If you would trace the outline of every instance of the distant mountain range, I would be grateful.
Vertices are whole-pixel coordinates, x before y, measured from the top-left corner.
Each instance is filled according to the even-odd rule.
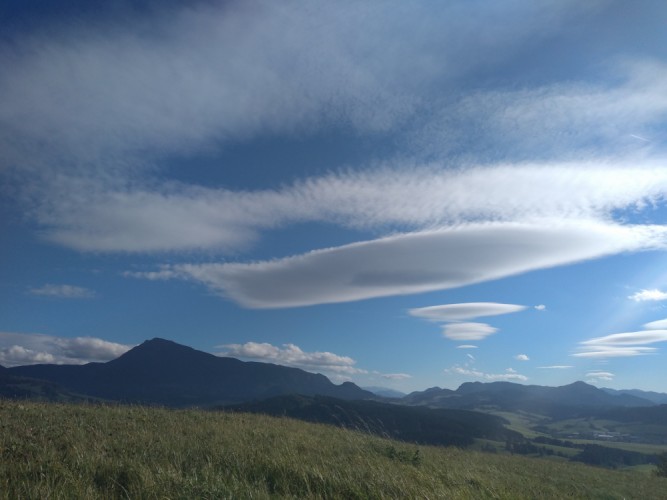
[[[464,383],[457,390],[443,389],[436,387],[404,396],[400,393],[376,387],[365,390],[349,382],[336,385],[323,375],[269,363],[245,362],[232,358],[217,356],[159,338],[144,342],[111,362],[80,365],[32,365],[7,368],[0,366],[0,397],[25,398],[65,401],[100,400],[140,404],[154,404],[175,407],[199,406],[210,407],[254,402],[287,395],[324,396],[346,401],[359,400],[378,400],[404,406],[421,406],[440,409],[517,412],[521,411],[556,419],[598,415],[615,409],[652,407],[667,400],[667,395],[635,390],[618,391],[609,389],[599,389],[582,381],[559,387],[551,387],[503,382],[482,383],[478,382]],[[619,419],[645,414],[648,420],[659,418],[662,410],[649,411],[617,412]],[[377,407],[365,406],[364,411],[376,412]],[[294,403],[284,399],[287,408],[294,408]],[[298,408],[304,408],[303,399]]]
[[[638,397],[643,399],[648,400],[656,404],[667,404],[667,394],[649,391],[644,391],[636,389],[624,390],[618,390],[606,388],[600,389],[612,395],[617,395],[626,394]]]
[[[385,398],[390,398],[399,399],[404,397],[407,395],[406,393],[389,388],[376,386],[364,386],[363,389],[369,391],[378,396]]]
[[[22,366],[7,368],[1,372],[10,376],[49,382],[69,393],[119,402],[162,405],[175,407],[224,405],[268,398],[288,394],[317,395],[329,396],[344,400],[373,398],[373,394],[349,382],[336,386],[325,375],[311,373],[300,369],[260,362],[244,362],[234,358],[220,357],[184,346],[171,341],[155,338],[141,344],[114,360],[104,363],[90,363],[83,365],[58,365],[46,364]]]
[[[427,406],[433,408],[447,408],[508,411],[523,411],[558,418],[574,417],[619,407],[644,407],[653,406],[655,402],[627,393],[613,394],[583,382],[577,382],[559,387],[551,387],[532,385],[524,385],[507,382],[494,382],[490,383],[472,382],[463,384],[455,391],[436,387],[419,392],[414,392],[401,399],[402,404]]]

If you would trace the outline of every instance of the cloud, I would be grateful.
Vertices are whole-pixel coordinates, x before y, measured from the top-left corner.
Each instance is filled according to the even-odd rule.
[[[48,146],[57,159],[74,156],[81,163],[102,158],[120,158],[159,151],[170,155],[210,147],[213,142],[247,138],[262,133],[292,134],[341,123],[360,131],[384,131],[432,105],[431,97],[470,73],[522,54],[522,44],[558,31],[565,21],[592,10],[575,2],[549,2],[538,7],[517,3],[505,10],[490,5],[481,10],[462,2],[434,5],[429,2],[414,3],[408,10],[402,2],[317,4],[306,8],[296,3],[256,2],[251,6],[235,1],[222,3],[200,2],[179,8],[167,7],[153,13],[150,20],[110,16],[96,22],[63,22],[41,31],[22,30],[7,34],[0,60],[2,67],[12,68],[0,77],[0,90],[7,104],[0,113],[0,124],[9,131],[6,142],[14,156],[32,154]],[[397,33],[411,34],[398,44]]]
[[[516,354],[518,355],[514,356],[514,359],[520,361],[529,361],[530,358],[525,354]]]
[[[602,358],[600,359],[619,357],[631,357],[651,354],[657,352],[657,348],[645,347],[637,347],[633,346],[629,347],[616,347],[596,346],[595,350],[592,348],[571,354],[575,357],[592,358]]]
[[[629,300],[630,299],[637,302],[650,301],[660,301],[667,300],[667,293],[657,289],[645,290],[645,289],[628,296]]]
[[[664,248],[667,229],[660,226],[626,226],[589,220],[567,221],[542,220],[529,223],[479,223],[419,232],[398,234],[374,240],[314,251],[292,257],[253,263],[184,264],[167,267],[176,276],[197,281],[244,306],[254,308],[277,308],[352,301],[380,297],[449,289],[537,270],[625,252]]]
[[[67,299],[83,299],[94,298],[97,294],[93,291],[83,287],[61,284],[63,285],[46,284],[40,287],[30,289],[30,293],[33,295]]]
[[[644,328],[652,330],[667,330],[667,319],[662,319],[664,320],[659,320],[651,322],[644,324]]]
[[[498,329],[487,324],[483,323],[476,323],[468,322],[466,323],[458,323],[448,324],[443,326],[443,336],[451,340],[460,341],[482,340],[498,331]]]
[[[595,338],[580,342],[579,352],[572,354],[572,356],[579,357],[603,358],[614,357],[630,357],[654,353],[658,350],[653,347],[645,347],[646,344],[650,344],[667,341],[667,330],[645,330],[635,332],[619,333]]]
[[[412,375],[407,374],[403,373],[395,373],[393,374],[382,374],[381,377],[391,380],[406,380],[412,378]]]
[[[571,365],[553,365],[549,366],[541,366],[536,368],[543,369],[555,369],[559,370],[566,369],[570,369],[574,367]]]
[[[603,382],[612,381],[615,375],[612,373],[604,371],[591,371],[586,374],[586,377],[589,381],[598,383]]]
[[[534,306],[534,308],[535,310],[542,311],[546,310],[546,306],[542,304]]]
[[[128,351],[132,346],[107,341],[93,337],[81,337],[69,338],[40,334],[0,332],[0,365],[7,366],[14,366],[26,364],[48,363],[53,364],[82,364],[95,361],[100,362],[108,361],[116,358]]]
[[[643,331],[613,334],[595,338],[579,343],[585,346],[597,346],[601,345],[612,346],[620,346],[641,345],[667,341],[667,330],[649,330]]]
[[[444,110],[435,105],[435,115],[423,129],[415,133],[415,147],[433,153],[444,148],[453,152],[465,151],[477,145],[476,157],[496,157],[500,154],[515,158],[555,157],[572,158],[593,155],[627,154],[628,150],[639,151],[652,146],[650,142],[637,140],[629,131],[641,132],[645,135],[658,132],[660,125],[667,113],[664,84],[667,67],[661,60],[635,58],[634,62],[620,61],[606,67],[606,78],[596,81],[561,81],[516,89],[498,88],[467,93]]]
[[[218,346],[226,350],[218,355],[222,356],[237,357],[301,368],[308,371],[321,371],[349,375],[368,373],[367,371],[355,367],[356,361],[350,357],[337,355],[329,352],[305,352],[293,344],[284,344],[281,348],[268,343],[247,342],[243,344],[230,344]]]
[[[49,241],[82,251],[127,252],[156,252],[212,249],[224,253],[246,250],[260,239],[261,232],[303,222],[326,222],[359,229],[374,228],[383,232],[418,230],[477,221],[520,221],[529,218],[606,218],[616,210],[643,207],[667,195],[667,172],[660,163],[637,168],[604,163],[499,165],[453,169],[438,165],[416,167],[402,163],[365,172],[347,172],[306,179],[276,190],[237,191],[199,187],[182,184],[152,182],[150,188],[127,188],[123,190],[98,185],[93,181],[59,179],[48,183],[49,193],[40,193],[40,206],[35,213]],[[58,189],[52,194],[54,183]]]
[[[458,349],[477,349],[478,347],[478,346],[466,344],[462,344],[464,345],[459,345],[455,347]]]
[[[525,44],[569,42],[569,20],[596,24],[605,12],[579,2],[549,1],[537,7],[520,1],[503,8],[490,5],[481,10],[465,2],[419,3],[407,8],[399,1],[388,4],[324,3],[303,8],[294,3],[259,2],[247,7],[244,2],[203,3],[154,11],[150,21],[109,16],[95,23],[65,22],[41,30],[9,32],[0,48],[0,92],[6,104],[0,111],[0,166],[22,171],[20,201],[49,241],[81,251],[116,252],[214,251],[231,254],[247,250],[265,231],[312,220],[365,229],[384,235],[482,221],[522,222],[526,218],[605,218],[622,209],[637,209],[662,199],[667,191],[664,160],[642,155],[613,163],[603,158],[616,155],[618,137],[643,136],[664,122],[667,106],[664,96],[665,65],[651,60],[613,62],[613,80],[606,74],[592,76],[586,64],[586,80],[530,85],[522,68]],[[370,172],[349,171],[305,179],[279,189],[249,191],[208,188],[164,179],[181,159],[187,166],[232,144],[247,143],[258,137],[306,138],[333,129],[359,136],[399,142],[400,159],[373,158],[382,166]],[[503,69],[504,88],[466,90],[467,79],[491,68]],[[640,18],[651,21],[651,7],[643,8]],[[562,161],[567,154],[591,160]],[[579,154],[597,144],[597,154]],[[525,162],[546,150],[538,163]]]
[[[478,370],[468,368],[457,365],[455,365],[445,370],[446,373],[465,376],[488,381],[518,381],[522,382],[528,380],[528,377],[518,373],[509,367],[504,373],[496,374],[485,373]]]
[[[408,311],[410,315],[438,322],[459,321],[474,319],[478,317],[491,316],[511,313],[525,310],[526,306],[510,304],[505,304],[484,302],[478,303],[468,303],[452,304],[415,308]]]

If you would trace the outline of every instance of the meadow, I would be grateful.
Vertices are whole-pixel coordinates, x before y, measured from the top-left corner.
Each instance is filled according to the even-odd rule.
[[[609,470],[579,464],[450,448],[418,446],[376,437],[356,431],[287,419],[239,413],[106,405],[24,402],[0,400],[0,498],[356,498],[505,498],[509,499],[532,498],[667,498],[667,479],[629,470]]]

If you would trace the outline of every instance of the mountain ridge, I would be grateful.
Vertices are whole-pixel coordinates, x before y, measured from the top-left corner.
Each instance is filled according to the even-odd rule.
[[[172,406],[207,406],[237,403],[286,394],[322,395],[336,397],[344,400],[373,398],[373,394],[351,383],[336,385],[323,375],[311,373],[300,369],[267,363],[247,362],[232,358],[215,356],[162,338],[156,338],[146,341],[113,360],[103,363],[90,363],[83,365],[31,365],[8,368],[10,374],[51,381],[77,393],[114,401]]]
[[[483,408],[507,411],[524,411],[558,417],[573,416],[596,410],[619,407],[644,407],[653,406],[654,402],[629,394],[609,394],[601,389],[581,381],[557,387],[526,385],[503,381],[495,382],[465,382],[457,390],[435,388],[414,392],[403,398],[400,402],[409,405],[421,405],[437,408],[479,409]]]

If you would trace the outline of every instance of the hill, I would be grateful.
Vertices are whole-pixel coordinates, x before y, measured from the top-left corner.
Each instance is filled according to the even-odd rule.
[[[490,383],[470,382],[462,384],[455,392],[448,389],[432,388],[422,392],[414,392],[402,399],[402,403],[412,405],[421,405],[437,408],[479,409],[515,412],[520,411],[547,416],[553,418],[565,418],[586,415],[598,412],[602,409],[609,409],[617,407],[641,407],[654,405],[651,401],[628,394],[611,394],[581,381],[558,387],[551,387],[532,385],[525,385],[507,382],[494,382]]]
[[[667,394],[650,391],[645,391],[636,389],[622,390],[618,390],[606,388],[602,388],[602,390],[610,394],[615,395],[626,394],[642,398],[650,401],[656,404],[667,404]]]
[[[57,384],[70,391],[88,396],[121,402],[152,404],[178,407],[187,406],[208,406],[236,403],[287,394],[324,395],[346,400],[370,398],[374,395],[351,383],[336,385],[323,375],[310,373],[300,369],[265,363],[245,362],[232,358],[220,357],[166,340],[155,338],[141,344],[114,360],[104,363],[91,363],[84,365],[35,365],[14,367],[5,370],[10,375],[43,380]]]
[[[521,437],[518,433],[505,429],[503,419],[495,416],[464,410],[433,409],[422,407],[411,407],[373,401],[344,401],[322,396],[309,397],[301,396],[282,396],[263,401],[247,403],[229,408],[237,411],[289,417],[316,423],[323,423],[362,431],[377,435],[415,443],[438,445],[468,446],[473,443],[475,438],[482,438],[501,441],[512,438],[517,439]]]
[[[607,470],[579,464],[447,448],[410,445],[357,432],[283,418],[196,410],[175,410],[130,406],[71,405],[0,401],[0,498],[352,498],[446,498],[457,499],[586,498],[631,499],[664,498],[667,480],[640,472]]]

